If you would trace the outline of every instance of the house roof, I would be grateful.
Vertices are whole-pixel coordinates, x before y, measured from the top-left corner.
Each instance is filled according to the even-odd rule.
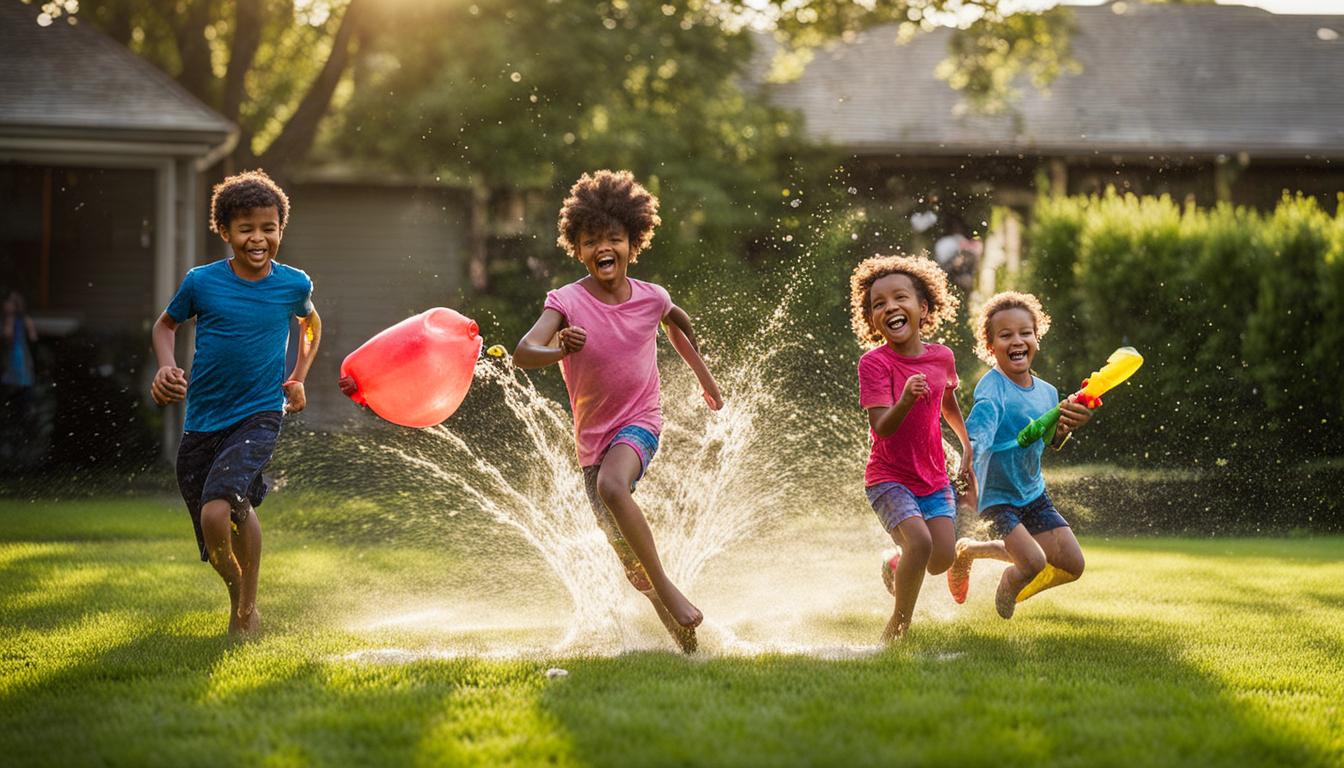
[[[214,147],[237,135],[234,124],[199,101],[170,77],[86,23],[71,26],[63,16],[44,28],[36,22],[40,9],[14,0],[0,0],[0,136],[153,143]]]
[[[927,32],[901,46],[893,26],[873,28],[846,42],[819,50],[796,82],[768,86],[774,103],[802,111],[808,135],[860,153],[984,154],[994,152],[1041,154],[1207,155],[1243,152],[1266,158],[1344,157],[1344,15],[1277,15],[1249,7],[1202,5],[1151,5],[1118,2],[1103,6],[1073,8],[1072,52],[1082,71],[1062,74],[1044,93],[1025,83],[1019,85],[1020,96],[1008,113],[990,116],[967,111],[960,96],[933,72],[948,55],[949,29]]]

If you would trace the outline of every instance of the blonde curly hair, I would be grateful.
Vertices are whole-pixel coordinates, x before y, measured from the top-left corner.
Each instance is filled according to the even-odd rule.
[[[960,301],[950,290],[945,272],[931,259],[925,255],[915,256],[890,255],[886,256],[879,254],[864,260],[854,270],[850,282],[851,325],[860,343],[867,347],[875,347],[883,343],[883,337],[870,323],[871,305],[871,287],[881,278],[896,274],[906,275],[914,284],[920,299],[927,304],[928,310],[920,324],[920,333],[933,334],[943,322],[953,321]]]
[[[973,326],[977,356],[987,364],[994,365],[995,359],[990,347],[991,337],[991,323],[993,316],[999,312],[1011,309],[1020,309],[1026,311],[1032,317],[1038,341],[1045,336],[1051,326],[1051,318],[1045,311],[1040,301],[1033,294],[1010,291],[1004,291],[996,294],[986,301],[980,309]]]

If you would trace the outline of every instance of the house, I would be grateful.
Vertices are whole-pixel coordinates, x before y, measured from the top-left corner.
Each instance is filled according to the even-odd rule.
[[[40,25],[39,8],[11,0],[0,0],[0,200],[0,289],[22,291],[39,328],[39,374],[46,374],[42,428],[4,437],[7,442],[24,441],[38,458],[85,464],[116,464],[130,452],[174,454],[183,408],[158,409],[148,403],[148,385],[155,368],[148,332],[189,268],[229,255],[225,244],[208,230],[209,181],[219,178],[218,163],[235,145],[239,130],[153,66],[87,24],[71,25],[64,16]],[[450,303],[461,285],[469,207],[461,191],[387,175],[315,171],[282,180],[294,208],[281,250],[281,261],[307,270],[315,279],[314,301],[325,321],[323,345],[307,386],[312,422],[331,426],[352,417],[358,410],[335,386],[341,358],[379,330],[427,307]],[[190,324],[179,334],[178,361],[190,364]]]
[[[0,287],[24,293],[40,334],[39,370],[65,379],[66,389],[46,388],[56,426],[44,422],[37,437],[57,433],[55,451],[106,457],[180,430],[180,412],[161,419],[117,394],[149,381],[148,328],[158,310],[166,305],[186,269],[201,261],[205,231],[202,172],[235,146],[238,128],[194,98],[164,74],[87,25],[68,24],[69,17],[38,17],[41,9],[12,0],[0,1],[0,200]],[[77,414],[80,427],[68,426]]]
[[[934,71],[948,56],[951,30],[939,28],[898,44],[896,26],[877,27],[818,51],[795,81],[767,86],[773,103],[802,113],[808,137],[851,154],[854,178],[877,195],[942,196],[946,204],[950,194],[981,195],[990,203],[1025,209],[1041,177],[1057,192],[1094,193],[1111,184],[1122,191],[1171,195],[1207,205],[1219,200],[1270,208],[1285,189],[1315,195],[1333,209],[1336,193],[1344,187],[1344,101],[1338,91],[1344,79],[1344,15],[1278,15],[1250,7],[1173,4],[1152,5],[1116,0],[1105,5],[1060,9],[1071,16],[1070,48],[1077,67],[1063,72],[1044,90],[1019,81],[1017,99],[1000,115],[979,114]]]

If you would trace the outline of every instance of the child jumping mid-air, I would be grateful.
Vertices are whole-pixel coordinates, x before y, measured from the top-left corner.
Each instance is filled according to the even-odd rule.
[[[674,304],[664,287],[627,277],[627,269],[648,246],[659,223],[658,200],[625,171],[603,171],[581,177],[572,187],[560,211],[558,244],[587,268],[588,276],[548,293],[541,316],[518,344],[513,360],[521,368],[538,368],[559,361],[570,399],[578,455],[588,495],[598,522],[623,564],[629,583],[648,597],[663,623],[685,653],[697,649],[695,630],[703,615],[670,580],[663,569],[649,525],[632,494],[658,448],[661,428],[660,384],[656,345],[658,326],[664,323],[671,344],[695,372],[709,408],[718,410],[724,405],[716,383],[700,355],[688,314]]]
[[[194,526],[200,557],[209,561],[227,586],[231,605],[228,629],[231,634],[256,632],[260,623],[256,606],[262,538],[255,507],[260,505],[268,489],[260,473],[272,454],[281,428],[282,414],[302,411],[307,403],[303,384],[319,345],[322,323],[311,302],[312,282],[304,272],[274,261],[289,214],[288,196],[262,171],[251,171],[228,177],[213,189],[209,226],[231,247],[231,257],[190,269],[164,313],[155,322],[151,336],[159,367],[151,384],[151,396],[159,406],[186,400],[186,417],[176,463],[178,484]],[[195,350],[189,379],[176,362],[174,347],[176,329],[192,317],[196,319]],[[287,345],[293,316],[299,320],[301,342],[294,370],[285,376]]]
[[[895,556],[883,559],[882,576],[896,602],[882,639],[890,643],[906,634],[925,574],[941,574],[953,564],[955,549],[956,496],[947,476],[940,421],[945,419],[960,441],[963,458],[970,455],[970,443],[955,392],[958,382],[953,353],[947,346],[922,340],[955,315],[958,301],[949,291],[945,274],[934,261],[924,257],[876,256],[860,263],[851,277],[851,324],[861,344],[872,347],[859,361],[860,406],[868,412],[871,448],[865,475],[866,494],[877,516],[898,547]],[[974,504],[975,491],[968,460],[962,460],[961,477],[967,484],[970,505]]]
[[[978,382],[967,424],[974,452],[974,465],[980,493],[979,512],[1001,539],[982,543],[965,539],[957,541],[957,558],[950,572],[951,582],[964,600],[974,559],[991,558],[1013,563],[1003,573],[994,598],[997,611],[1005,619],[1012,617],[1016,604],[1045,589],[1078,580],[1085,566],[1082,551],[1068,524],[1048,496],[1040,466],[1045,443],[1041,439],[1024,448],[1017,445],[1016,436],[1027,424],[1059,404],[1062,410],[1051,448],[1058,450],[1071,434],[1091,418],[1091,411],[1071,397],[1061,404],[1055,387],[1032,374],[1031,366],[1051,321],[1034,295],[1005,291],[990,298],[980,312],[975,327],[977,355],[994,366]]]

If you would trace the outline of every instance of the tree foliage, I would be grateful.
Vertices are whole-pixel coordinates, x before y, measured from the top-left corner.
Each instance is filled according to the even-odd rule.
[[[368,0],[178,0],[172,4],[150,0],[83,0],[83,4],[62,0],[51,9],[75,13],[171,75],[192,94],[240,126],[240,142],[232,160],[236,168],[259,163],[279,173],[301,162],[313,143],[343,76],[347,72]]]

